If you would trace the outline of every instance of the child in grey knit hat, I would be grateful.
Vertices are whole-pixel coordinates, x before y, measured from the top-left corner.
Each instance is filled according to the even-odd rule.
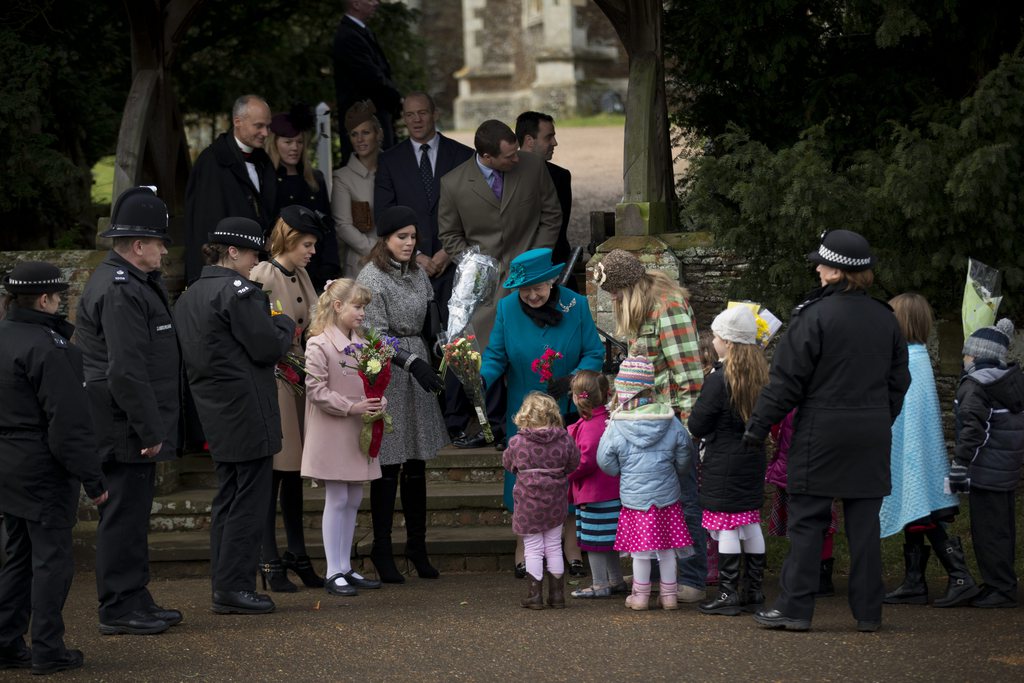
[[[1017,578],[1014,568],[1016,545],[1014,519],[1015,489],[1020,478],[1024,448],[1024,374],[1016,363],[1006,362],[1014,331],[1013,323],[1003,318],[994,326],[981,328],[968,337],[963,347],[964,373],[958,386],[954,407],[956,422],[956,443],[949,476],[950,489],[955,492],[968,492],[974,550],[984,586],[982,593],[970,601],[971,606],[986,608],[1017,607]]]

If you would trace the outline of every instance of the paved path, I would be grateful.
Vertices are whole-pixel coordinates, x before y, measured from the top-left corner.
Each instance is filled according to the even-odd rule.
[[[406,584],[367,592],[355,598],[336,598],[314,589],[275,597],[279,610],[266,616],[217,616],[208,611],[209,582],[204,579],[155,580],[150,587],[161,604],[185,610],[185,622],[162,635],[145,637],[101,637],[96,630],[94,576],[79,572],[65,611],[68,628],[67,643],[86,652],[86,668],[63,676],[68,681],[499,681],[688,681],[811,681],[1024,680],[1024,610],[941,610],[924,607],[886,607],[883,630],[874,634],[856,633],[844,599],[845,583],[838,580],[839,597],[820,600],[813,631],[804,634],[759,630],[750,617],[703,617],[692,604],[674,612],[631,612],[619,600],[571,601],[568,609],[533,612],[517,607],[526,585],[509,574],[446,575],[436,582],[410,578]],[[0,671],[0,680],[21,680],[28,675]]]

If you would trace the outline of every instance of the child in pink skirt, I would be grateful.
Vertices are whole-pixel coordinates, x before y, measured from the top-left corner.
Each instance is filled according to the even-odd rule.
[[[688,428],[693,436],[705,440],[699,501],[704,510],[703,525],[719,543],[719,589],[717,597],[700,605],[702,613],[736,616],[744,609],[753,611],[765,601],[761,590],[765,566],[765,544],[760,525],[760,509],[763,503],[765,456],[763,445],[752,446],[743,443],[742,435],[757,398],[768,379],[768,365],[757,339],[757,326],[754,311],[740,304],[721,313],[712,322],[713,342],[721,362],[719,370],[707,376],[700,395],[688,417]],[[739,585],[742,560],[745,565],[743,590]]]
[[[568,490],[568,474],[576,469],[580,460],[579,449],[563,427],[560,408],[553,398],[539,392],[529,392],[513,420],[519,431],[509,441],[502,459],[504,469],[517,476],[513,491],[514,509],[512,523],[514,533],[523,538],[526,570],[530,580],[528,596],[520,602],[523,608],[543,609],[542,584],[546,562],[548,577],[548,607],[564,608],[564,565],[562,551],[562,528],[566,517]]]
[[[633,610],[648,610],[651,591],[651,561],[658,559],[661,578],[659,601],[663,609],[677,609],[677,572],[676,549],[693,545],[685,523],[680,502],[679,476],[689,467],[692,450],[691,440],[670,405],[656,402],[654,398],[654,367],[646,357],[627,357],[622,363],[614,384],[618,407],[612,414],[598,449],[598,465],[607,475],[620,477],[620,498],[622,506],[613,550],[631,553],[633,565],[633,589],[625,604]]]

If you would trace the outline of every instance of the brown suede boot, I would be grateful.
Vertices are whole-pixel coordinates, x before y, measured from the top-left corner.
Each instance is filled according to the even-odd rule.
[[[543,587],[542,579],[538,579],[529,574],[527,575],[528,583],[528,596],[521,601],[521,606],[525,608],[539,610],[544,608],[543,597],[542,591]]]
[[[548,582],[548,593],[547,606],[554,608],[565,608],[565,603],[564,586],[565,578],[564,574],[557,577],[547,572]]]

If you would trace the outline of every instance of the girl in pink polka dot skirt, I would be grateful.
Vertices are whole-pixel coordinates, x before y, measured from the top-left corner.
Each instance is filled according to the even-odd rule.
[[[763,503],[765,452],[762,444],[751,446],[743,442],[744,429],[758,396],[768,380],[768,365],[757,339],[757,327],[755,313],[746,305],[739,305],[720,313],[712,323],[713,343],[720,359],[717,370],[706,377],[701,393],[688,418],[688,428],[693,437],[704,439],[705,445],[701,467],[702,477],[699,501],[704,510],[702,524],[718,542],[719,560],[719,589],[716,597],[699,605],[702,613],[735,616],[744,611],[754,611],[764,603],[764,596],[761,590],[765,565],[765,543],[760,524],[760,509]],[[740,583],[741,559],[745,569],[741,588]]]
[[[614,384],[618,407],[612,414],[598,448],[597,464],[607,475],[620,477],[620,499],[622,505],[613,549],[631,554],[633,566],[632,594],[626,598],[626,607],[636,610],[649,610],[651,587],[651,561],[658,558],[661,578],[659,602],[664,609],[677,609],[677,549],[686,548],[692,552],[692,542],[684,520],[681,506],[679,477],[689,466],[693,446],[687,433],[669,405],[656,402],[654,398],[654,368],[647,357],[628,357],[622,363]]]

